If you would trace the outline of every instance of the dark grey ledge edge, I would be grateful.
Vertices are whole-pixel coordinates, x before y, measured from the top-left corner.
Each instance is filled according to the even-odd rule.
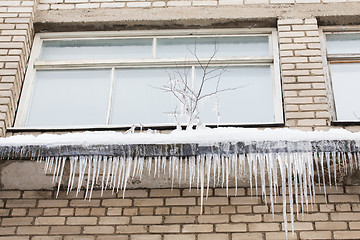
[[[75,145],[71,144],[53,145],[39,145],[35,144],[31,145],[0,146],[0,156],[2,160],[37,160],[48,157],[93,156],[134,157],[169,157],[173,156],[180,157],[185,157],[212,154],[218,154],[224,156],[235,154],[262,153],[281,153],[310,152],[314,153],[339,152],[353,153],[360,152],[360,141],[354,140],[324,140],[320,141],[260,141],[238,142],[234,143],[228,142],[220,142],[210,145],[194,143],[162,144],[103,144]]]

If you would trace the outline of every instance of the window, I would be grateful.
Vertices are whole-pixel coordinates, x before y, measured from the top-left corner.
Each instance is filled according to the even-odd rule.
[[[360,121],[360,97],[359,93],[360,85],[360,33],[350,32],[327,31],[325,32],[327,55],[327,63],[329,83],[329,88],[332,92],[331,99],[330,100],[333,112],[332,117],[334,122],[355,122]]]
[[[209,65],[205,73],[208,80],[204,86],[203,91],[213,93],[215,88],[223,90],[204,99],[199,106],[200,119],[207,125],[275,124],[283,121],[278,53],[276,32],[270,29],[245,32],[233,29],[224,30],[199,30],[157,31],[156,35],[149,31],[66,33],[42,33],[36,35],[15,124],[15,127],[44,128],[65,127],[126,127],[136,124],[152,127],[174,125],[174,116],[181,116],[181,104],[172,93],[163,89],[172,77],[185,78],[189,83],[189,87],[194,90],[198,89],[204,74],[201,65]]]

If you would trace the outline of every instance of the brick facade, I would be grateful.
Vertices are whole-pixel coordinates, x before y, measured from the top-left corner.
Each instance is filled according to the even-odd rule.
[[[87,239],[153,240],[185,239],[194,240],[203,240],[207,239],[226,240],[254,239],[278,240],[285,239],[281,200],[276,203],[273,217],[269,206],[265,205],[261,197],[251,196],[249,188],[239,188],[237,197],[233,195],[233,189],[229,189],[229,198],[224,189],[210,189],[209,197],[204,202],[203,215],[200,214],[200,200],[199,195],[194,188],[190,193],[188,189],[148,189],[128,190],[124,199],[121,194],[107,192],[101,197],[100,191],[95,191],[91,201],[83,201],[83,191],[76,198],[74,192],[67,196],[65,192],[60,192],[59,197],[55,198],[56,192],[50,191],[0,191],[1,205],[0,213],[1,217],[0,239],[20,239],[45,240],[62,239],[66,240]],[[295,217],[294,236],[290,232],[287,239],[358,239],[360,234],[360,188],[356,186],[345,186],[347,187],[329,188],[327,198],[318,190],[317,203],[309,207],[309,213]]]
[[[62,191],[57,199],[55,191],[0,191],[0,212],[1,218],[0,239],[13,240],[60,240],[81,239],[98,240],[102,239],[137,240],[167,240],[186,239],[196,240],[285,239],[281,202],[275,204],[275,214],[273,218],[269,208],[260,197],[250,197],[248,188],[240,188],[236,197],[231,194],[228,198],[223,189],[211,189],[210,196],[204,203],[204,214],[200,215],[200,199],[195,189],[190,192],[186,189],[140,189],[127,191],[125,199],[121,198],[121,194],[112,195],[110,190],[101,197],[99,191],[95,192],[91,201],[83,201],[83,191],[77,198],[72,192],[69,196]],[[281,14],[282,8],[299,9],[303,7],[321,6],[332,8],[336,13],[337,7],[349,7],[349,11],[359,15],[360,0],[169,0],[134,1],[110,0],[0,0],[0,136],[13,135],[5,130],[12,126],[20,94],[33,37],[34,27],[42,21],[44,14],[55,16],[71,11],[84,10],[84,19],[98,11],[131,11],[135,8],[140,11],[149,11],[155,8],[180,12],[189,9],[204,9],[215,12],[234,7],[264,8],[275,9],[276,27],[270,19],[265,25],[277,28],[279,45],[284,108],[285,127],[307,130],[325,130],[332,128],[330,118],[328,94],[322,60],[319,25],[321,14],[312,16],[293,16],[288,13]],[[295,235],[289,234],[288,239],[360,239],[360,188],[356,186],[341,186],[336,189],[328,188],[326,199],[319,191],[316,204],[309,208],[310,213],[298,216],[295,222]],[[360,131],[360,126],[336,126],[353,131]],[[356,18],[352,24],[360,24]],[[105,24],[103,29],[112,30]],[[260,12],[258,18],[263,18]],[[61,27],[55,31],[62,31]]]

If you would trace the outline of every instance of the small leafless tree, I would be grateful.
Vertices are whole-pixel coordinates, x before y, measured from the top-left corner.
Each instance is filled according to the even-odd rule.
[[[240,87],[232,88],[220,88],[221,77],[227,68],[227,65],[222,64],[214,66],[212,63],[218,51],[218,47],[215,41],[213,52],[211,56],[205,60],[198,57],[196,50],[196,43],[194,52],[188,49],[195,58],[198,66],[201,71],[199,83],[197,88],[193,85],[191,76],[189,77],[190,67],[184,67],[181,69],[177,68],[173,71],[168,73],[169,78],[167,84],[159,88],[167,93],[171,93],[178,100],[183,110],[179,112],[176,108],[174,112],[174,117],[177,123],[178,128],[181,128],[181,119],[180,115],[185,115],[186,119],[186,130],[192,129],[195,125],[197,126],[201,123],[199,115],[199,105],[203,100],[219,93],[238,89]],[[205,92],[204,88],[210,81],[216,81],[215,88],[210,92]]]

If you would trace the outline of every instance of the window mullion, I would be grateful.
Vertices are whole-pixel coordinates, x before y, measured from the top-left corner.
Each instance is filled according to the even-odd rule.
[[[108,125],[110,124],[110,120],[112,109],[112,101],[114,93],[114,88],[115,74],[115,70],[114,66],[111,70],[111,77],[109,99],[107,112],[106,121],[106,125]]]
[[[157,43],[157,38],[155,37],[154,36],[153,41],[152,56],[153,59],[157,58],[156,57]]]

